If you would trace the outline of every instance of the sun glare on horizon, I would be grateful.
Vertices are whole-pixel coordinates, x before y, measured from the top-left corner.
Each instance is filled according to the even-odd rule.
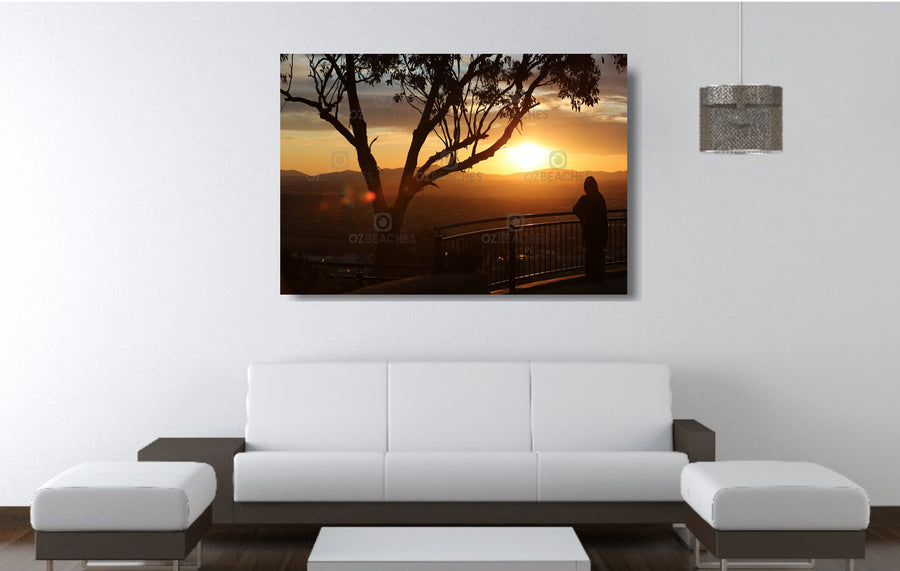
[[[516,171],[528,171],[546,168],[549,166],[549,159],[550,151],[546,148],[537,144],[529,142],[525,142],[513,147],[506,147],[506,160]]]

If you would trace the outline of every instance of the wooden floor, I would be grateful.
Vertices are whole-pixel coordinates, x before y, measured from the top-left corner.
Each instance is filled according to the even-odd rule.
[[[235,527],[214,530],[204,541],[202,569],[209,571],[273,571],[306,570],[306,562],[318,530],[310,527],[297,528],[266,526],[262,527]],[[575,527],[592,561],[592,571],[688,571],[692,569],[690,552],[679,543],[669,528],[662,526],[638,527],[597,527],[585,526]],[[45,569],[43,563],[34,561],[33,534],[30,527],[0,527],[0,571],[37,571]],[[867,558],[857,562],[857,571],[887,571],[900,570],[900,528],[881,528],[868,531]],[[819,560],[817,567],[820,571],[839,571],[844,569],[843,561]],[[62,571],[74,571],[80,569],[80,562],[57,562],[55,569]]]

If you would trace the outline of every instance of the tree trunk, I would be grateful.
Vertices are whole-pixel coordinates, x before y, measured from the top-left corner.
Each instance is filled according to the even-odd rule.
[[[390,214],[390,228],[382,232],[376,249],[376,264],[395,264],[409,262],[404,259],[403,252],[409,245],[402,240],[401,232],[409,203],[414,195],[408,193],[401,188],[392,207],[386,214]],[[376,207],[376,215],[379,213]]]

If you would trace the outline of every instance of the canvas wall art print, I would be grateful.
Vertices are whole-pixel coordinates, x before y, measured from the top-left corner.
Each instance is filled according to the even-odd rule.
[[[281,286],[282,294],[495,295],[626,295],[628,258],[627,63],[626,54],[283,54],[280,61],[281,149]]]

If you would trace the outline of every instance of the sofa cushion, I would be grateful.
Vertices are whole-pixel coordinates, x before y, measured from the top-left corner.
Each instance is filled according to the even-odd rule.
[[[539,470],[539,497],[541,501],[681,501],[680,486],[681,470],[689,463],[686,454],[675,452],[543,452],[538,454]]]
[[[56,476],[34,493],[31,506],[31,522],[34,529],[41,531],[180,531],[188,528],[210,505],[216,493],[216,477],[213,468],[207,464],[192,462],[98,462],[79,465]]]
[[[527,362],[390,362],[389,366],[388,415],[389,450],[405,452],[444,452],[531,451],[530,389],[529,366]]]
[[[247,399],[247,422],[246,429],[247,451],[386,451],[386,430],[387,366],[386,362],[304,363],[284,363],[252,364],[249,369],[249,389]]]
[[[669,384],[669,368],[665,365],[626,363],[578,362],[531,362],[534,451],[579,451],[673,451],[672,435],[671,391]]]
[[[237,454],[234,460],[234,500],[242,502],[297,501],[380,501],[384,499],[384,454],[368,452],[249,452]]]
[[[387,452],[385,463],[385,497],[387,501],[537,501],[537,459],[535,454],[530,452],[468,453]]]
[[[847,478],[823,466],[806,462],[760,461],[695,462],[684,469],[681,479],[681,491],[685,502],[714,528],[720,530],[862,530],[869,526],[869,499],[864,490]]]

